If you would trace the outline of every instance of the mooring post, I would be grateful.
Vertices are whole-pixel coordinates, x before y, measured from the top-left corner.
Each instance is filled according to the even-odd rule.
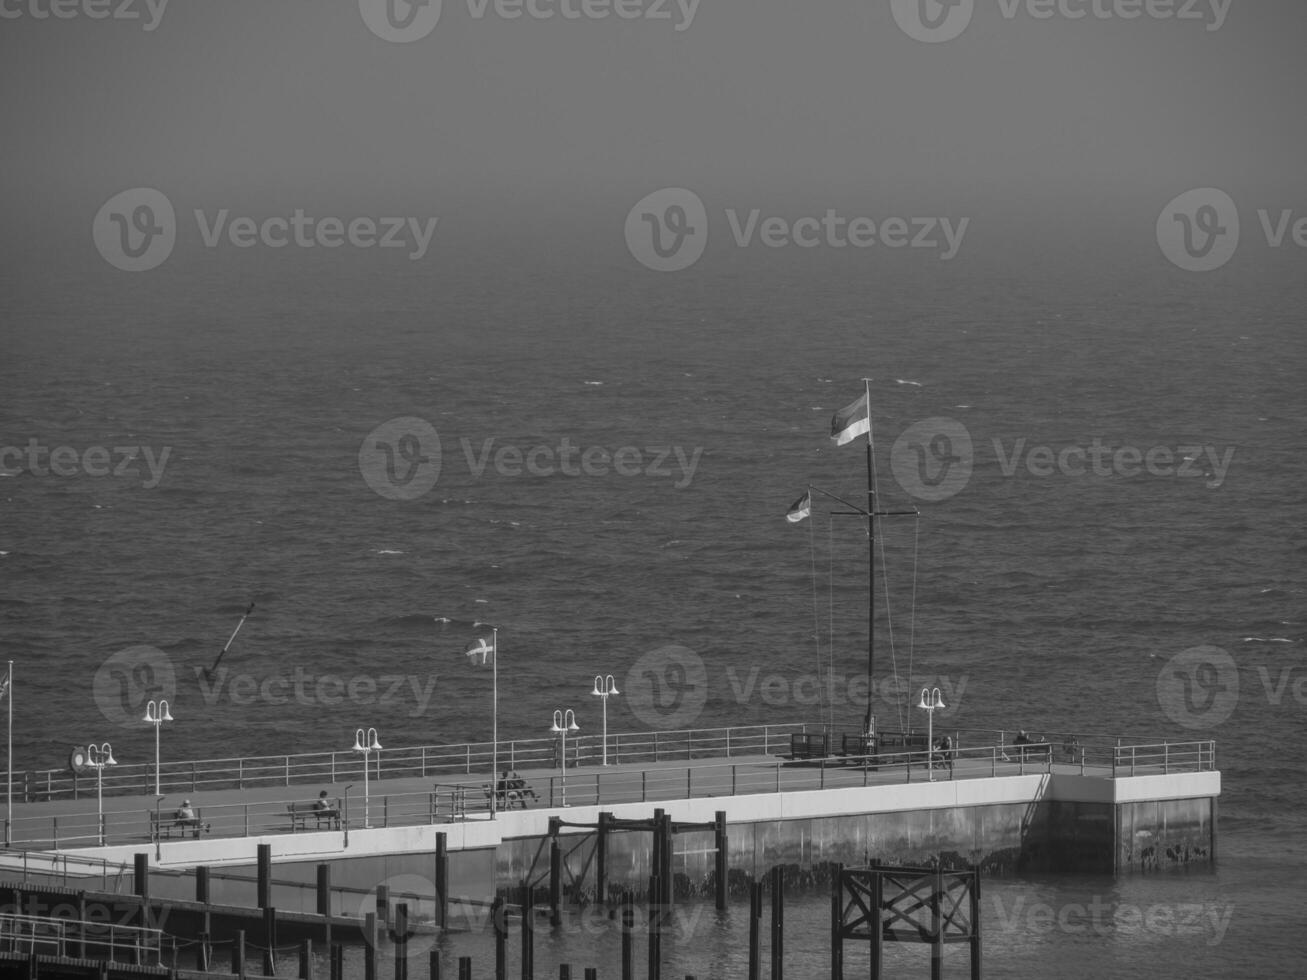
[[[647,950],[648,980],[661,980],[661,912],[658,898],[663,888],[656,874],[650,878],[648,890],[649,898],[649,907],[647,921]]]
[[[760,926],[762,914],[762,883],[754,879],[750,884],[749,946],[748,980],[760,980]],[[873,977],[879,979],[877,974],[873,973]]]
[[[473,980],[472,969],[472,962],[471,957],[465,956],[459,958],[458,962],[459,976],[459,980]]]
[[[312,957],[312,939],[303,939],[299,945],[299,980],[313,980]]]
[[[344,946],[338,943],[331,946],[330,965],[330,980],[344,980]]]
[[[571,980],[571,969],[570,964],[560,964],[559,971],[559,980]]]
[[[206,931],[201,931],[197,937],[198,944],[197,951],[197,968],[198,972],[205,973],[211,972],[210,965],[210,934]]]
[[[139,926],[146,928],[151,927],[150,916],[149,885],[149,855],[137,852],[134,856],[134,873],[133,877],[134,893],[140,900]]]
[[[257,856],[257,907],[264,910],[271,905],[271,844],[259,843],[256,848]]]
[[[871,926],[870,968],[870,976],[876,980],[880,980],[883,972],[883,874],[873,863],[871,885],[870,907],[873,918]]]
[[[724,911],[727,907],[728,861],[728,841],[726,817],[726,811],[716,811],[714,821],[715,843],[716,850],[715,859],[716,884],[715,889],[715,906],[718,911]]]
[[[597,973],[597,968],[588,967],[584,969],[584,980],[598,980]]]
[[[771,871],[772,906],[771,927],[771,980],[783,980],[783,940],[784,868],[776,865]]]
[[[448,865],[447,836],[446,832],[436,832],[435,857],[436,922],[442,930],[447,926],[447,897]]]
[[[375,912],[367,912],[364,917],[365,940],[363,949],[364,955],[364,980],[376,980],[377,917]]]
[[[982,941],[981,936],[980,872],[978,868],[971,871],[970,892],[970,908],[971,936],[969,942],[971,957],[970,972],[971,980],[981,980]]]
[[[937,864],[934,874],[931,898],[931,980],[942,980],[942,962],[944,950],[942,920],[942,908],[943,884],[942,873]]]
[[[210,901],[210,870],[208,866],[197,866],[195,870],[196,878],[196,902],[207,905]]]
[[[494,931],[495,951],[495,980],[507,980],[506,942],[507,938],[507,903],[504,897],[496,896],[492,903],[492,923]]]
[[[843,865],[835,862],[832,866],[831,923],[831,980],[843,980]]]
[[[274,907],[268,906],[263,908],[264,928],[264,933],[266,944],[263,956],[263,974],[270,977],[276,975],[276,958],[275,949],[277,940],[276,917],[276,911]]]
[[[633,941],[634,919],[633,896],[629,888],[623,891],[621,914],[621,935],[622,939],[621,952],[621,962],[622,980],[634,980],[634,958]]]
[[[439,951],[434,948],[429,951],[429,980],[441,980],[441,964]]]
[[[532,905],[530,887],[524,879],[519,888],[522,924],[521,929],[521,980],[534,980],[534,911]]]
[[[389,930],[391,923],[388,885],[380,884],[376,890],[376,913],[378,928],[383,935]]]
[[[595,888],[595,900],[602,906],[606,905],[606,894],[608,826],[612,817],[611,813],[601,811],[597,818],[597,828],[595,860],[596,871]]]
[[[316,866],[316,910],[319,915],[330,916],[331,910],[331,864],[323,862]]]
[[[232,953],[232,973],[243,978],[245,975],[245,934],[244,930],[238,930],[233,944]]]
[[[408,953],[408,903],[398,903],[395,908],[394,947],[394,980],[407,980],[408,971],[407,967]]]
[[[562,884],[562,860],[560,843],[556,834],[550,837],[550,905],[551,927],[558,928],[561,924]]]

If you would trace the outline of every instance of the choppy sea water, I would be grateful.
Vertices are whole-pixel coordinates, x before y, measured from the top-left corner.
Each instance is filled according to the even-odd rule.
[[[591,677],[611,671],[631,694],[608,701],[611,730],[644,730],[669,717],[632,669],[673,644],[703,661],[702,697],[682,723],[704,726],[862,717],[855,681],[865,670],[865,539],[858,524],[818,502],[808,524],[788,525],[782,515],[809,482],[854,500],[865,487],[863,452],[827,440],[828,419],[872,378],[878,478],[884,506],[921,508],[922,521],[887,520],[875,678],[881,724],[893,724],[923,679],[949,694],[940,725],[1217,738],[1224,780],[1216,870],[1126,879],[1013,879],[986,883],[989,976],[1271,976],[1289,963],[1303,863],[1302,768],[1279,753],[1302,749],[1302,442],[1302,283],[1290,275],[1196,286],[1125,258],[1095,270],[1025,264],[1019,274],[966,266],[939,278],[889,266],[868,279],[841,268],[788,264],[667,279],[559,262],[530,274],[471,263],[427,279],[322,259],[301,267],[237,259],[221,270],[178,263],[148,281],[97,270],[75,283],[37,275],[6,291],[3,440],[20,472],[0,478],[1,657],[15,660],[14,767],[59,768],[73,745],[110,738],[120,761],[148,760],[154,732],[106,709],[107,660],[138,644],[164,653],[177,722],[164,730],[165,758],[232,756],[349,747],[356,726],[375,725],[388,746],[489,738],[489,679],[460,656],[481,623],[500,627],[502,737],[543,737],[555,708],[573,708],[586,731],[600,723]],[[940,418],[971,439],[972,474],[955,494],[932,502],[895,462],[895,441]],[[743,909],[720,920],[707,910],[673,954],[677,972],[732,978],[743,972]],[[798,976],[824,962],[826,896],[791,899],[788,946]],[[418,457],[431,474],[432,441],[406,442],[403,419],[421,419],[439,436],[439,477],[412,500],[376,492],[372,484],[399,486]],[[1096,444],[1153,453],[1154,473],[1078,467]],[[1170,659],[1201,646],[1227,652],[1235,666],[1193,668],[1188,699]],[[602,940],[563,935],[555,959],[611,966]],[[31,441],[77,451],[66,477],[25,464]],[[249,602],[257,603],[214,684],[202,676]],[[833,706],[804,696],[818,670],[833,673]],[[1112,927],[1077,929],[1095,898],[1112,910]],[[155,679],[121,680],[133,707]],[[588,449],[591,472],[569,476],[564,462]],[[484,936],[455,939],[484,960]]]

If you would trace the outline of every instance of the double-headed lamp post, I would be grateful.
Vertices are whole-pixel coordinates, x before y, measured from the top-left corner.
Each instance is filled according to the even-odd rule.
[[[934,750],[933,733],[933,710],[945,708],[939,687],[932,689],[922,688],[921,699],[918,708],[928,711],[928,732],[927,765],[930,781],[934,781],[934,768],[931,762]]]
[[[143,721],[154,725],[156,730],[156,751],[155,755],[156,771],[156,796],[161,795],[160,782],[160,730],[162,723],[174,721],[169,710],[168,700],[150,700],[147,705],[147,710]]]
[[[364,829],[368,829],[370,825],[369,820],[369,754],[374,751],[379,752],[382,748],[378,740],[377,730],[373,728],[364,729],[359,727],[356,731],[356,740],[352,750],[363,754],[364,762],[365,790],[364,815]]]
[[[608,696],[621,695],[616,687],[614,675],[596,675],[594,679],[594,687],[591,694],[602,698],[603,710],[603,736],[602,765],[607,767],[607,723],[606,708]]]
[[[90,744],[87,749],[87,765],[97,770],[97,795],[98,833],[100,846],[105,846],[105,830],[102,797],[102,785],[103,769],[107,766],[118,764],[112,755],[111,743],[106,742],[99,745]]]
[[[562,806],[566,807],[566,745],[567,733],[579,731],[579,727],[576,723],[573,709],[566,709],[566,711],[558,710],[553,711],[553,721],[550,731],[556,734],[561,734],[562,744],[561,758],[562,764],[561,797]]]

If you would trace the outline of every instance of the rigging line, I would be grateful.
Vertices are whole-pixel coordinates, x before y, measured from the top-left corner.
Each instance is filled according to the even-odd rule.
[[[817,588],[817,582],[814,521],[809,521],[810,554],[813,610],[814,618],[814,629],[813,636],[816,647],[816,662],[820,671],[821,659],[821,652],[819,606]]]
[[[909,699],[911,697],[913,670],[913,662],[915,650],[915,609],[918,589],[919,545],[920,515],[914,519],[913,578],[911,600],[908,682]]]
[[[833,730],[834,722],[833,683],[834,657],[834,537],[833,533],[834,523],[834,514],[830,513],[828,519],[828,598],[829,608],[828,615],[829,619],[828,636],[828,676],[832,689],[829,705],[830,724]]]
[[[876,518],[878,530],[882,533],[876,534],[881,544],[880,550],[882,579],[884,585],[886,617],[894,681],[895,703],[901,731],[905,731],[903,717],[903,706],[901,700],[898,696],[899,685],[890,593],[889,589],[887,561],[883,535],[884,525],[883,518]]]

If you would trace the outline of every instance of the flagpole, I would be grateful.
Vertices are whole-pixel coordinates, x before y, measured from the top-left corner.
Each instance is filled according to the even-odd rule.
[[[497,627],[492,627],[492,653],[493,695],[492,718],[492,778],[491,815],[493,820],[496,810],[496,800],[498,791],[497,720],[498,692],[497,678],[498,666],[497,641]]]
[[[868,703],[864,721],[864,733],[869,739],[874,733],[874,714],[873,710],[874,694],[873,681],[875,606],[874,543],[875,537],[875,489],[872,451],[873,447],[872,418],[870,407],[870,378],[864,378],[868,425],[866,453],[869,557],[869,592],[868,615],[869,626],[868,643],[867,678]]]
[[[7,741],[7,783],[5,829],[5,845],[9,847],[11,840],[12,808],[12,749],[13,703],[13,663],[11,659],[8,663],[7,683],[8,710]]]

